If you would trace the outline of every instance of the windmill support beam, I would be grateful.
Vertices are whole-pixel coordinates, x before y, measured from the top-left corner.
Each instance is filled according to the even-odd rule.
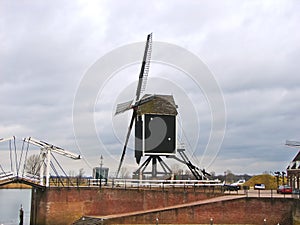
[[[156,177],[157,175],[157,157],[153,157],[152,160],[152,177]]]
[[[204,175],[202,171],[200,175],[199,170],[200,172],[199,168],[192,164],[190,160],[188,158],[184,151],[186,150],[184,149],[179,149],[177,150],[180,155],[182,159],[179,158],[175,156],[170,156],[170,158],[173,158],[178,161],[186,165],[189,169],[196,179],[201,180],[205,177],[205,173]]]
[[[134,173],[136,176],[140,175],[144,176],[145,175],[150,175],[154,178],[158,176],[159,175],[171,175],[172,173],[172,171],[168,166],[161,158],[160,156],[149,156],[138,169]],[[152,166],[151,171],[147,172],[146,170],[149,165],[150,162],[152,162]],[[160,165],[163,171],[158,171],[158,164]]]
[[[159,162],[165,173],[166,174],[172,174],[172,171],[168,166],[161,158],[161,157],[158,156],[158,158]]]
[[[138,176],[142,175],[142,177],[145,175],[151,175],[153,178],[158,176],[159,175],[171,175],[172,171],[168,166],[161,158],[160,156],[149,156],[138,169],[134,173],[134,175]],[[185,164],[189,169],[195,177],[195,178],[199,180],[203,180],[206,176],[205,172],[202,171],[197,167],[191,163],[187,156],[184,152],[186,150],[182,149],[178,149],[179,154],[182,159],[179,158],[174,155],[175,156],[168,156],[168,158],[172,158],[176,160],[181,163]],[[152,162],[152,167],[151,172],[146,172],[146,170],[150,162]],[[158,163],[159,163],[163,171],[158,171]]]
[[[138,169],[134,174],[140,175],[138,174],[144,174],[144,172],[151,160],[150,156],[149,159],[148,157],[146,161],[145,159],[145,161]]]

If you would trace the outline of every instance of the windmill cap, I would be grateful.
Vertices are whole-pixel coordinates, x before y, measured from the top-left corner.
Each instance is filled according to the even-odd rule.
[[[147,114],[151,114],[170,115],[174,115],[176,116],[178,114],[177,109],[178,108],[175,102],[173,95],[153,95],[153,99],[143,104],[138,107],[138,114],[140,115]],[[148,98],[152,95],[149,94],[147,94],[143,96],[141,100]]]

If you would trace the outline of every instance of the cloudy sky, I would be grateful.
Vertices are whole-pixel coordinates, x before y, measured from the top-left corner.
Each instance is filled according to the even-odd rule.
[[[207,149],[213,114],[203,86],[199,88],[193,79],[179,69],[166,64],[152,61],[146,93],[156,93],[173,94],[179,109],[178,123],[179,121],[178,142],[184,142],[191,158],[199,167],[222,174],[228,169],[235,173],[257,174],[266,171],[283,171],[298,149],[288,148],[284,145],[286,139],[300,140],[299,128],[300,64],[300,5],[299,1],[107,1],[18,1],[0,0],[0,137],[17,136],[19,151],[22,145],[21,138],[32,137],[49,142],[84,156],[84,160],[78,162],[62,159],[66,170],[77,170],[84,167],[86,174],[91,174],[91,167],[99,165],[100,154],[104,156],[104,166],[109,167],[112,174],[116,171],[130,115],[126,113],[116,117],[113,116],[116,104],[133,98],[140,64],[134,63],[117,69],[111,74],[104,74],[98,67],[99,79],[94,77],[97,89],[96,102],[90,99],[89,88],[84,89],[84,94],[80,88],[93,67],[109,53],[136,42],[144,42],[148,33],[153,32],[153,50],[155,55],[155,42],[168,43],[182,48],[198,57],[201,62],[205,64],[222,92],[225,105],[226,127],[224,139],[220,149]],[[75,114],[84,117],[86,112],[93,117],[93,128],[80,126],[81,132],[76,133],[74,126],[74,102],[80,90],[89,105],[81,104],[81,111]],[[131,139],[124,166],[131,171],[138,167],[133,160],[132,143]],[[1,166],[9,165],[7,143],[0,143]],[[115,63],[112,59],[107,68],[117,64],[122,57],[114,54]],[[136,53],[128,51],[128,57]],[[209,156],[212,160],[205,160]]]

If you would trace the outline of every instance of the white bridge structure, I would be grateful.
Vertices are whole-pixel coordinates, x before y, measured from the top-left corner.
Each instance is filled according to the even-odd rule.
[[[61,168],[53,153],[67,157],[76,160],[81,158],[80,155],[73,153],[62,148],[49,143],[32,138],[33,137],[24,138],[21,151],[19,151],[17,149],[15,136],[8,138],[0,138],[0,142],[8,142],[9,146],[9,152],[10,170],[4,169],[0,163],[0,185],[4,185],[10,183],[17,182],[22,183],[26,183],[30,185],[37,185],[42,186],[49,187],[50,173],[50,168],[55,169],[53,164],[51,161],[52,157]],[[35,172],[40,171],[35,174],[31,174],[26,171],[26,165],[28,157],[28,153],[29,145],[33,145],[40,148],[39,156],[38,160],[34,166],[36,167]],[[18,151],[20,154],[18,156]]]

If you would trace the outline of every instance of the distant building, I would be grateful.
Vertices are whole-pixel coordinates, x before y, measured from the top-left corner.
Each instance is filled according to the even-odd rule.
[[[93,178],[96,179],[106,179],[108,178],[109,168],[103,167],[94,167],[93,170]]]
[[[297,155],[294,158],[287,168],[287,176],[290,186],[294,189],[300,189],[300,150]]]

